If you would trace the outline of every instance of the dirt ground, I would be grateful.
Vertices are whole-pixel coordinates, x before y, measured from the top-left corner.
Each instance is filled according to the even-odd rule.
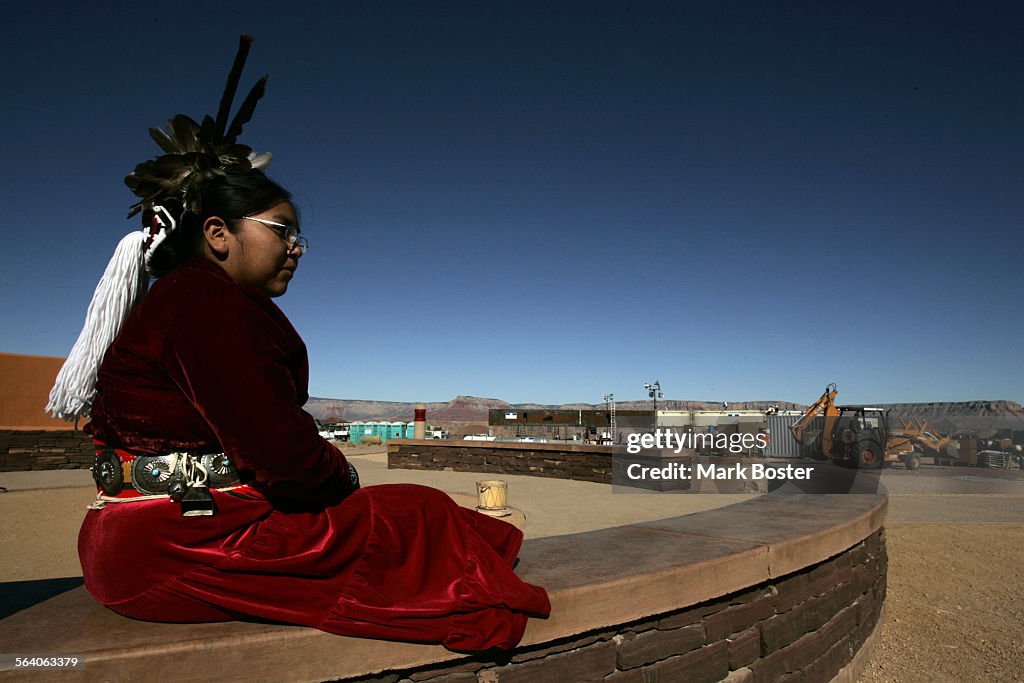
[[[888,524],[886,530],[889,567],[886,612],[874,652],[858,683],[909,682],[1024,681],[1024,526],[973,524]]]

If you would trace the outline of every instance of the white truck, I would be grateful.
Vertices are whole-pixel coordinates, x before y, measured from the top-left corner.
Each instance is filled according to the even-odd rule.
[[[450,439],[450,432],[440,427],[432,426],[427,426],[425,433],[425,439],[431,439],[446,440]]]
[[[318,419],[317,424],[319,435],[323,438],[328,440],[349,441],[349,427],[342,425],[324,425]]]

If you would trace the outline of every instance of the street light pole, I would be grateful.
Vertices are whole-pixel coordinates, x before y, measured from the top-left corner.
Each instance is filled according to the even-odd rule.
[[[660,380],[656,380],[654,384],[646,383],[644,384],[644,388],[648,390],[648,395],[653,401],[653,416],[654,428],[657,428],[657,398],[663,398],[664,395],[661,389]]]
[[[614,395],[613,393],[608,393],[603,396],[605,402],[608,415],[609,425],[609,438],[612,445],[617,444],[617,437],[616,433],[617,429],[615,410]]]

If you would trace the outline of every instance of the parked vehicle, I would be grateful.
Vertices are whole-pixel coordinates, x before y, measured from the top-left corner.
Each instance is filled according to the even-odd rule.
[[[450,440],[450,432],[442,428],[433,426],[428,426],[425,432],[425,438],[429,439]]]
[[[323,438],[329,440],[348,441],[350,433],[348,427],[343,425],[335,425],[325,424],[316,419],[316,422],[319,435]]]

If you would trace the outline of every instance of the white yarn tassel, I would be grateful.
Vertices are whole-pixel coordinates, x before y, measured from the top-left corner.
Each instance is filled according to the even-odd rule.
[[[148,274],[144,266],[143,248],[146,236],[142,230],[130,233],[120,241],[98,285],[88,308],[83,328],[66,361],[57,376],[55,384],[51,390],[46,408],[54,417],[71,421],[80,416],[88,418],[95,391],[98,369],[106,351],[118,334],[128,314],[145,293],[148,285]]]

